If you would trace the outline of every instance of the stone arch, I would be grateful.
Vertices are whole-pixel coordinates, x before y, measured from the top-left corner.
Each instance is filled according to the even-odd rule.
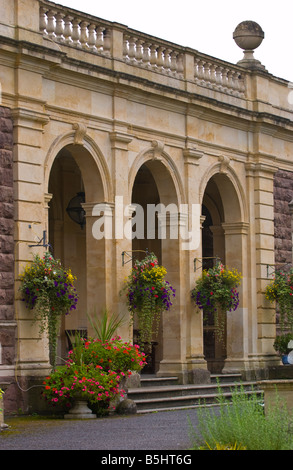
[[[225,209],[225,213],[224,217],[226,222],[235,221],[233,214],[237,213],[238,221],[246,222],[248,219],[248,211],[247,209],[245,193],[236,173],[229,165],[230,161],[228,157],[219,157],[219,162],[211,166],[205,173],[200,183],[199,192],[201,203],[202,201],[208,184],[212,178],[217,181],[217,186],[223,202],[223,206]]]
[[[54,245],[54,255],[61,260],[68,267],[72,269],[73,274],[77,276],[76,284],[79,294],[77,310],[63,320],[59,345],[59,356],[63,357],[66,353],[67,341],[65,331],[70,330],[84,330],[90,328],[87,313],[101,312],[106,306],[112,286],[106,282],[108,266],[106,256],[107,249],[105,240],[97,240],[93,237],[92,227],[97,217],[93,215],[93,206],[98,203],[113,201],[113,189],[108,167],[100,149],[90,136],[86,136],[86,128],[75,125],[74,130],[56,138],[50,147],[45,160],[44,169],[44,186],[47,192],[54,193],[49,205],[49,211],[50,221],[49,225],[50,235]],[[85,193],[85,203],[83,207],[86,214],[86,225],[82,230],[79,225],[72,221],[66,213],[66,208],[70,200],[81,190]],[[59,169],[63,171],[61,180],[65,183],[63,187],[55,181]]]
[[[164,144],[154,140],[151,145],[138,154],[131,167],[129,175],[129,199],[135,203],[140,202],[132,200],[132,192],[143,171],[149,183],[154,189],[152,196],[157,197],[158,204],[162,205],[166,212],[160,222],[166,225],[166,237],[159,240],[160,244],[159,249],[161,261],[167,271],[167,279],[176,290],[177,294],[172,307],[170,311],[163,313],[159,335],[156,339],[157,344],[155,350],[155,372],[160,375],[170,374],[170,370],[174,370],[178,375],[181,371],[182,349],[182,338],[185,334],[182,318],[183,314],[180,298],[181,291],[180,287],[184,274],[184,267],[181,261],[180,241],[179,237],[172,239],[171,230],[177,224],[178,230],[178,217],[181,205],[185,200],[183,185],[179,172],[173,160],[164,150]],[[141,198],[144,202],[144,208],[148,202],[148,193],[141,190]],[[141,244],[140,249],[145,248],[145,244]]]
[[[164,144],[158,141],[153,141],[150,146],[146,148],[137,155],[130,169],[128,181],[129,181],[129,190],[132,191],[133,185],[138,171],[144,163],[148,166],[156,166],[160,173],[165,169],[166,181],[166,187],[171,184],[174,187],[176,195],[176,202],[178,206],[185,203],[185,197],[184,186],[179,171],[170,155],[164,151]],[[168,191],[163,192],[163,188],[161,188],[161,203],[167,204],[171,202],[170,198],[168,195]],[[157,174],[153,177],[158,180],[160,175],[160,174]],[[129,197],[131,200],[131,192]]]
[[[44,164],[44,182],[45,188],[48,188],[51,169],[54,161],[59,152],[66,147],[70,147],[83,174],[83,178],[87,180],[87,173],[93,180],[95,175],[100,177],[103,195],[102,201],[113,201],[113,189],[109,170],[105,159],[99,147],[91,137],[84,135],[82,139],[77,140],[75,131],[71,131],[56,138],[50,147],[46,156]],[[83,158],[87,151],[91,157],[86,162]],[[78,147],[80,154],[79,158],[75,151]],[[89,194],[89,200],[92,200],[93,194]],[[85,164],[87,165],[87,169],[85,168]],[[91,186],[89,183],[87,187]]]
[[[204,323],[204,350],[210,372],[230,371],[233,366],[245,352],[248,322],[247,299],[249,295],[247,291],[248,267],[248,238],[249,230],[247,205],[244,191],[235,171],[229,166],[230,160],[225,157],[209,168],[202,179],[200,187],[200,195],[202,204],[207,209],[212,220],[210,227],[212,234],[212,250],[209,245],[208,250],[230,268],[237,268],[242,274],[242,283],[240,289],[240,302],[237,312],[225,312],[227,328],[226,341],[224,345],[213,336],[211,323]],[[203,258],[205,255],[205,239],[202,240]]]

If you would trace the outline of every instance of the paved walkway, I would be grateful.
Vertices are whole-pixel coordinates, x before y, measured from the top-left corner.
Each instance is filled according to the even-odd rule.
[[[175,411],[161,412],[120,417],[116,416],[91,420],[74,420],[34,418],[8,418],[4,421],[10,426],[8,430],[0,432],[0,450],[125,450],[143,450],[188,451],[191,446],[189,417],[194,427],[197,423],[197,410],[181,410]]]

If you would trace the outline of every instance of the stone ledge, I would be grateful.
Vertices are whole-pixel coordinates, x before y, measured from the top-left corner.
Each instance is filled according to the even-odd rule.
[[[293,379],[293,365],[281,365],[279,366],[274,366],[268,367],[267,379],[270,380],[292,379]]]

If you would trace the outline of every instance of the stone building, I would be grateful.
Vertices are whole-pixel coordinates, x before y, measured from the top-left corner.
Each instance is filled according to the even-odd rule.
[[[289,98],[289,81],[271,75],[254,57],[253,50],[263,39],[262,29],[253,22],[244,22],[235,29],[234,38],[244,52],[239,51],[239,63],[232,64],[205,54],[45,0],[0,0],[1,13],[0,36],[0,72],[1,94],[0,123],[0,243],[0,384],[6,384],[6,410],[31,409],[33,387],[50,369],[47,343],[19,296],[19,275],[35,253],[43,253],[48,242],[56,256],[76,274],[80,299],[77,311],[65,318],[60,332],[59,351],[61,356],[67,348],[65,330],[89,330],[87,312],[106,308],[111,312],[127,315],[125,300],[118,294],[132,265],[123,261],[126,254],[131,259],[135,250],[153,250],[168,271],[168,279],[176,289],[176,299],[170,312],[163,315],[154,355],[154,372],[159,376],[177,375],[183,384],[195,380],[197,371],[241,371],[248,377],[262,374],[263,369],[280,361],[273,348],[276,329],[274,308],[267,302],[263,293],[275,263],[291,262],[291,217],[288,205],[292,198],[293,113]],[[191,303],[190,292],[206,259],[218,256],[224,264],[238,269],[243,274],[239,309],[227,315],[227,334],[225,348],[214,340],[213,325],[206,325]],[[124,229],[134,213],[134,203],[145,209],[150,203],[179,210],[160,215],[167,237],[136,239],[127,236]],[[66,210],[70,201],[78,194],[86,221],[83,227],[71,219]],[[201,234],[200,243],[187,243],[181,230],[178,237],[171,237],[171,229],[177,226],[191,234]],[[101,216],[112,231],[112,236],[97,237],[95,231]],[[127,322],[119,332],[126,339],[133,337]],[[201,213],[192,224],[192,207],[201,207]]]

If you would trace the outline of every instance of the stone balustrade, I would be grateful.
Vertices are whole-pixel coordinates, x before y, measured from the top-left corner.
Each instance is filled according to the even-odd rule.
[[[48,9],[44,6],[40,6],[40,31],[51,40],[71,46],[97,53],[102,53],[109,56],[111,49],[111,32],[105,25],[95,21],[93,22],[89,21],[90,17],[82,15],[77,17],[72,14],[64,8],[63,10],[55,9]]]
[[[237,68],[225,63],[221,63],[221,61],[213,61],[206,58],[195,57],[195,82],[200,85],[218,91],[227,93],[235,96],[244,97],[245,95],[245,87],[244,74]]]
[[[153,42],[150,38],[140,37],[138,38],[125,33],[123,39],[123,55],[124,61],[132,65],[135,65],[143,67],[147,69],[163,73],[178,78],[184,78],[184,55],[180,48],[173,48],[169,45],[160,41]]]
[[[179,79],[186,79],[202,87],[237,97],[245,97],[245,72],[238,67],[190,49],[185,48],[139,32],[131,30],[125,26],[99,19],[86,14],[44,1],[40,3],[40,30],[44,36],[56,42],[108,57],[122,60],[126,64],[146,69]],[[113,33],[115,28],[121,32],[121,40],[124,44],[118,49],[123,51],[121,58],[115,54],[113,42]],[[194,63],[194,73],[187,73],[186,66],[186,55],[191,56]]]

